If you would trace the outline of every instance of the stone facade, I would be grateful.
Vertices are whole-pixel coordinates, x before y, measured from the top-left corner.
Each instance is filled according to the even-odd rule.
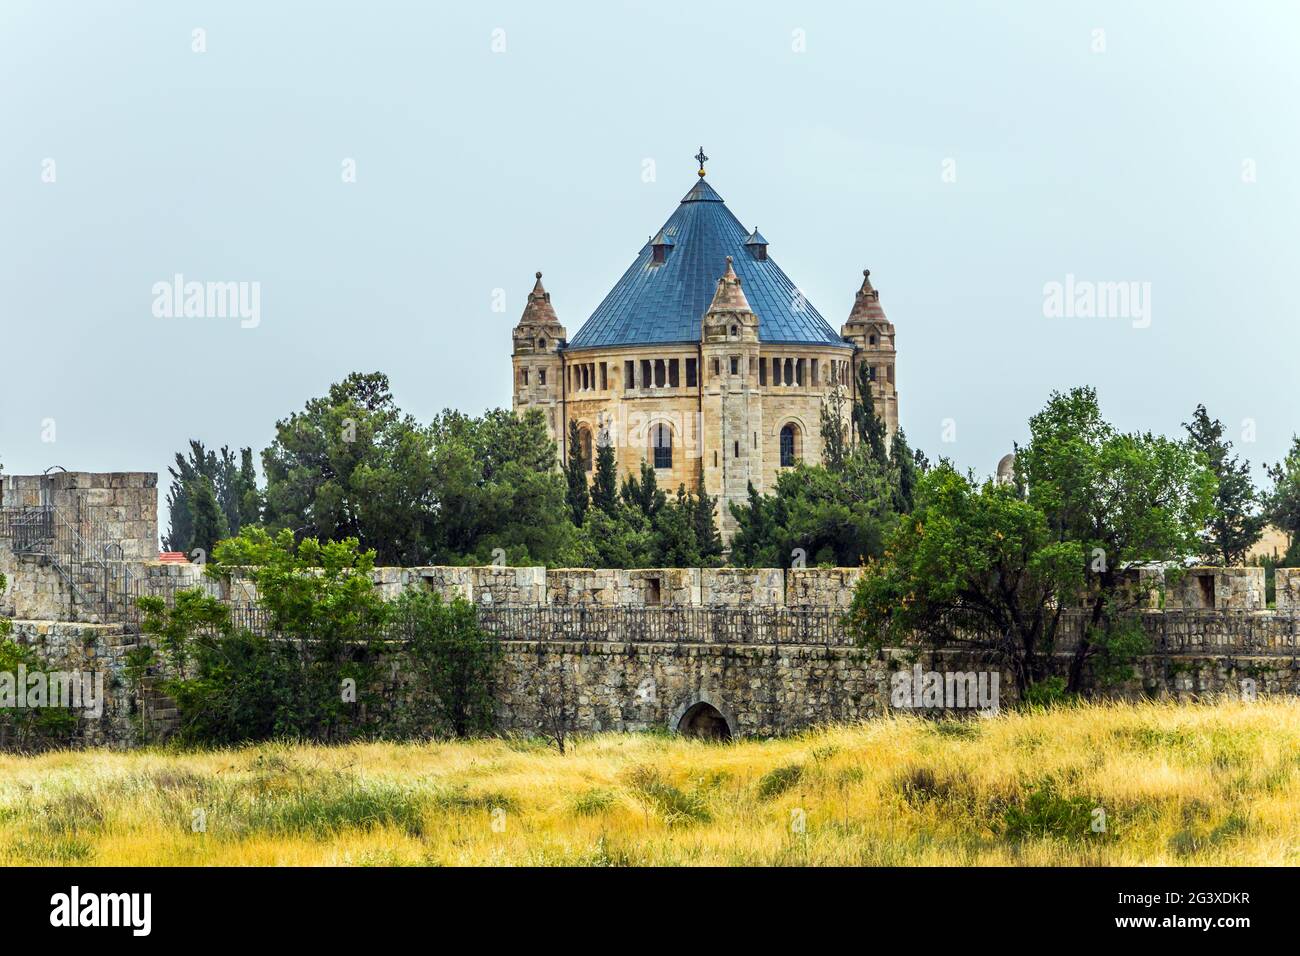
[[[157,474],[150,472],[91,473],[87,472],[54,472],[47,475],[5,476],[0,481],[0,508],[8,509],[52,506],[87,543],[102,536],[120,546],[119,560],[133,561],[156,560],[159,551]]]

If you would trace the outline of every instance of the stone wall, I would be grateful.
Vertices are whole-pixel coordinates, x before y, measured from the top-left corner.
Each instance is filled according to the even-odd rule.
[[[176,711],[169,701],[154,692],[148,681],[134,695],[126,679],[126,653],[137,645],[138,636],[126,634],[121,627],[46,621],[14,621],[12,640],[30,648],[54,669],[102,675],[103,708],[97,717],[75,710],[78,719],[71,743],[75,746],[125,746],[135,741],[141,713],[148,710],[163,730],[175,727]]]
[[[107,532],[106,536],[122,546],[121,558],[130,561],[156,560],[159,547],[158,520],[157,473],[148,472],[90,473],[86,472],[54,472],[48,475],[9,475],[0,480],[0,508],[32,508],[50,504],[72,524],[86,541],[96,539],[96,525]]]
[[[856,721],[890,712],[893,675],[915,667],[942,672],[989,671],[987,666],[955,652],[924,653],[915,658],[899,650],[875,656],[854,648],[798,645],[779,647],[575,642],[520,641],[506,643],[499,703],[500,727],[503,731],[535,732],[552,724],[559,705],[571,732],[678,730],[685,714],[701,703],[720,712],[732,735],[780,735],[832,721]],[[1168,698],[1189,702],[1221,696],[1233,698],[1300,694],[1300,674],[1290,657],[1268,656],[1154,655],[1137,659],[1134,678],[1105,694],[1119,699]],[[1011,674],[999,671],[1000,706],[1008,706],[1016,697]],[[1067,654],[1054,658],[1054,671],[1063,674],[1069,669]]]

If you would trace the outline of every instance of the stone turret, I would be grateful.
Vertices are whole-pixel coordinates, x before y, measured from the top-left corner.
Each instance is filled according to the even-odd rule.
[[[562,417],[563,379],[562,351],[566,343],[567,333],[557,316],[542,282],[542,274],[539,270],[520,319],[513,332],[512,364],[514,377],[513,407],[520,416],[531,408],[541,409],[547,423],[548,431],[558,450],[563,444],[564,424]]]
[[[876,412],[885,422],[889,440],[898,430],[898,399],[895,381],[895,328],[888,320],[879,299],[879,293],[870,282],[870,270],[864,269],[862,283],[849,316],[841,331],[844,338],[856,346],[852,389],[856,396],[857,368],[865,365],[870,371]]]
[[[750,482],[763,487],[762,394],[759,387],[758,365],[760,356],[759,320],[747,300],[730,256],[726,258],[726,269],[718,282],[714,298],[702,321],[701,345],[703,392],[702,398],[704,445],[703,463],[706,491],[718,499],[720,529],[728,541],[736,526],[728,504],[745,502]]]

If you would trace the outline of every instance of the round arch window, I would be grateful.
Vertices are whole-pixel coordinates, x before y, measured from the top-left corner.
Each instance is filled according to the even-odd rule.
[[[779,446],[781,467],[793,467],[796,462],[798,452],[797,448],[798,430],[794,424],[787,424],[781,429]]]

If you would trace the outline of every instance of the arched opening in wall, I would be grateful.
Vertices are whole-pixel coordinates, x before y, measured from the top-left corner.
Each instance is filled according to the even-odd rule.
[[[791,423],[784,425],[780,432],[779,441],[780,467],[794,467],[800,453],[798,446],[798,427]]]
[[[593,465],[592,442],[592,433],[590,429],[584,426],[579,431],[579,444],[583,470],[588,472],[592,471]]]
[[[726,719],[718,709],[705,702],[699,702],[688,708],[679,721],[676,730],[686,736],[710,740],[726,741],[731,739],[732,733]]]
[[[673,452],[671,428],[667,424],[659,423],[651,427],[650,442],[654,469],[671,469]]]

